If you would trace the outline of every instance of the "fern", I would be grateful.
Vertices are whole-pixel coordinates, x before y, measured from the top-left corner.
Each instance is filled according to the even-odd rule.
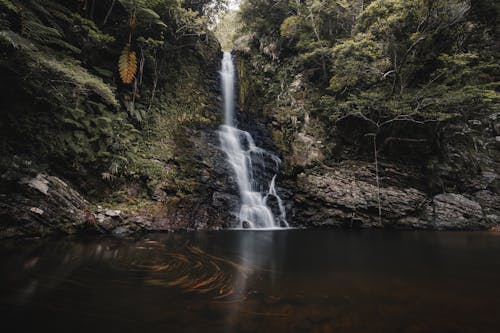
[[[72,18],[71,18],[73,14],[71,10],[66,7],[65,6],[53,1],[47,0],[43,0],[41,1],[43,5],[47,9],[51,16],[58,19],[63,22],[70,24],[74,23],[73,22]]]
[[[11,24],[10,23],[9,21],[4,19],[0,18],[0,30],[5,30],[10,29]]]
[[[10,30],[6,30],[4,31],[0,31],[0,41],[3,41],[9,44],[13,47],[15,48],[19,48],[27,50],[33,50],[34,46],[29,40]]]
[[[130,49],[130,44],[127,44],[123,50],[119,58],[119,72],[123,83],[129,84],[133,82],[137,71],[137,60],[136,53]]]
[[[57,29],[47,26],[42,23],[34,16],[27,14],[22,15],[21,34],[27,38],[31,39],[37,42],[46,43],[49,38],[61,38],[61,33]]]
[[[47,44],[52,45],[58,46],[65,49],[78,54],[82,51],[81,50],[73,45],[61,39],[57,38],[48,38],[47,40]]]
[[[11,1],[9,0],[0,0],[0,7],[4,7],[11,11],[18,13],[20,9]]]
[[[19,33],[24,37],[38,44],[57,46],[75,53],[80,53],[79,49],[67,42],[64,38],[65,31],[58,23],[73,24],[71,17],[71,11],[63,5],[51,0],[0,0],[0,8],[4,7],[16,14],[10,16],[10,26],[14,27],[20,22],[20,30],[15,32]],[[4,27],[7,25],[0,22],[0,27]]]

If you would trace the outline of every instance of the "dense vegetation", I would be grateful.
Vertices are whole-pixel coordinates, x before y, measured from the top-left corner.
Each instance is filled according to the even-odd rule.
[[[422,0],[412,1],[386,0],[382,1],[345,0],[307,1],[257,1],[249,0],[243,3],[241,16],[244,32],[254,33],[263,44],[269,44],[268,50],[269,56],[287,63],[286,69],[302,73],[322,94],[321,104],[329,117],[334,118],[349,112],[360,112],[376,118],[397,115],[414,115],[423,118],[448,117],[461,112],[471,112],[481,109],[493,110],[498,99],[498,23],[499,4],[489,1]],[[335,105],[335,112],[331,113],[331,105]]]
[[[0,0],[0,69],[2,98],[0,104],[0,166],[3,171],[16,169],[49,172],[74,180],[75,184],[90,194],[99,195],[103,189],[118,186],[128,179],[148,184],[150,192],[160,185],[173,192],[190,190],[188,156],[178,155],[175,151],[186,144],[186,131],[217,121],[216,104],[211,99],[215,98],[210,92],[216,85],[209,76],[216,72],[204,69],[218,64],[219,43],[208,29],[211,12],[223,5],[225,1],[131,0]]]
[[[241,76],[259,66],[263,71],[254,70],[253,77],[246,81],[242,78],[242,94],[240,98],[244,109],[260,110],[286,106],[273,117],[284,118],[298,115],[290,111],[289,92],[298,86],[307,90],[303,99],[304,108],[329,129],[347,120],[355,125],[348,130],[365,136],[357,146],[372,146],[369,136],[375,137],[375,149],[388,141],[424,142],[425,137],[411,136],[408,126],[429,124],[456,119],[464,121],[497,113],[500,99],[499,88],[500,68],[499,64],[498,27],[499,4],[491,1],[427,0],[404,1],[398,0],[364,1],[327,0],[287,1],[248,0],[243,2],[240,15],[241,21],[240,36],[235,47],[242,51],[242,59],[252,59],[239,67]],[[285,137],[295,134],[294,130],[278,134]],[[257,99],[250,96],[266,96]]]
[[[449,202],[460,211],[469,202],[487,215],[483,220],[500,222],[497,217],[499,188],[498,172],[500,125],[498,114],[500,98],[499,33],[498,23],[500,8],[498,2],[482,0],[371,0],[244,0],[240,9],[240,25],[234,45],[238,60],[241,110],[255,117],[270,130],[274,143],[283,154],[285,176],[296,186],[295,202],[303,214],[301,218],[314,224],[380,226],[384,223],[406,227],[410,224],[423,226],[429,221],[434,227],[442,221],[456,220],[463,213],[438,215]],[[398,211],[412,194],[405,192],[409,188],[418,189],[422,195],[419,199],[411,199],[410,211]],[[412,222],[398,219],[409,215],[416,217]],[[446,198],[447,204],[441,204],[441,198]]]
[[[240,128],[250,131],[263,147],[281,153],[285,178],[278,181],[291,189],[283,196],[303,223],[383,226],[383,221],[404,227],[447,228],[483,228],[500,223],[498,164],[500,157],[500,126],[499,3],[487,0],[243,0],[238,11],[224,12],[229,0],[0,0],[0,189],[0,217],[15,229],[19,220],[32,227],[24,234],[36,234],[39,226],[44,224],[55,230],[60,227],[53,217],[68,213],[64,224],[72,230],[73,206],[79,210],[79,223],[105,226],[108,219],[113,221],[105,230],[140,224],[140,228],[167,229],[173,226],[195,228],[227,226],[238,200],[215,132],[221,121],[217,72],[222,49],[233,48],[238,69]],[[133,217],[121,226],[114,210],[107,215],[95,204],[125,210]],[[70,190],[66,188],[58,178],[70,182]],[[466,222],[448,225],[449,220]],[[72,187],[84,196],[81,200]]]

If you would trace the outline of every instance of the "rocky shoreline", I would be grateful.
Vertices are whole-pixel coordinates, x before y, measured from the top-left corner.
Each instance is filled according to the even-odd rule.
[[[414,187],[398,187],[393,184],[383,184],[384,178],[379,190],[376,183],[373,165],[356,161],[346,161],[333,168],[323,169],[306,174],[298,174],[297,183],[298,190],[294,197],[295,206],[301,206],[296,216],[302,221],[311,221],[305,225],[321,227],[419,229],[436,230],[486,230],[499,224],[498,207],[492,207],[499,198],[487,189],[478,189],[472,194],[448,193],[429,195]],[[391,176],[395,171],[390,169],[385,172],[385,176]],[[379,215],[379,197],[381,210]],[[394,175],[390,180],[395,181]]]
[[[498,207],[491,207],[491,203],[495,204],[495,195],[485,188],[469,195],[450,193],[429,196],[415,188],[399,188],[389,185],[382,185],[379,191],[373,181],[373,167],[369,164],[346,162],[335,168],[321,169],[305,174],[298,174],[293,201],[289,211],[293,225],[314,228],[344,228],[348,229],[371,228],[432,230],[484,230],[499,231]],[[2,176],[2,183],[13,192],[0,194],[0,213],[1,221],[0,238],[40,236],[54,234],[100,233],[117,235],[148,232],[161,232],[179,230],[217,230],[228,226],[229,207],[236,198],[217,191],[212,194],[212,202],[200,203],[199,198],[170,204],[156,202],[140,210],[128,210],[114,209],[90,203],[69,185],[58,177],[42,174],[30,176],[11,173]],[[380,192],[381,218],[378,214],[378,196]]]

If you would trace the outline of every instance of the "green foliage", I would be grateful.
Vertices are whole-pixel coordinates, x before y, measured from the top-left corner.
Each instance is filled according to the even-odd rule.
[[[215,114],[206,112],[208,90],[201,78],[205,75],[202,69],[207,61],[214,61],[218,54],[218,46],[207,27],[207,18],[176,0],[144,0],[95,1],[95,6],[84,6],[80,1],[48,0],[0,0],[0,71],[3,89],[10,98],[0,101],[0,130],[3,134],[0,144],[0,152],[4,157],[21,154],[41,167],[88,185],[87,189],[103,182],[116,185],[130,176],[141,182],[147,178],[149,184],[160,184],[165,181],[186,191],[192,187],[192,162],[177,156],[180,148],[188,145],[186,132],[191,128],[205,126],[215,121]],[[121,85],[116,63],[129,38],[134,42],[131,49],[137,56],[137,76],[132,86]],[[159,158],[165,165],[174,161],[180,169],[166,172],[167,168],[152,161]],[[186,85],[177,87],[176,83],[185,81]],[[99,192],[101,185],[94,187]]]
[[[356,87],[368,87],[382,80],[384,74],[390,67],[390,60],[383,55],[383,46],[375,40],[371,34],[367,33],[361,33],[336,45],[332,50],[332,71],[334,74],[330,81],[330,87],[334,92],[339,92]]]
[[[160,15],[148,6],[152,6],[145,0],[119,0],[123,7],[128,11],[130,16],[134,22],[133,24],[137,24],[137,21],[140,24],[155,24],[166,27],[166,25],[161,19]]]
[[[73,22],[76,28],[83,31],[86,35],[86,36],[93,45],[98,46],[103,46],[115,42],[116,38],[113,36],[102,32],[94,21],[84,18],[75,12],[72,16]]]
[[[292,38],[296,37],[298,30],[299,17],[295,15],[286,18],[283,22],[280,27],[280,35],[283,37],[288,38]]]
[[[20,9],[13,1],[7,0],[0,0],[0,6],[6,8],[6,9],[11,11],[17,13],[21,10]]]
[[[265,36],[279,37],[280,26],[284,20],[290,15],[291,8],[287,0],[244,0],[240,6],[240,17],[243,24],[243,31],[246,32],[250,31],[255,33],[260,36]]]
[[[322,98],[311,97],[312,109],[333,121],[348,114],[361,112],[377,121],[404,114],[413,119],[445,119],[454,116],[480,112],[495,112],[498,108],[498,44],[494,41],[497,31],[498,6],[484,1],[471,2],[466,0],[407,1],[399,0],[361,1],[331,0],[311,0],[296,2],[278,2],[247,0],[242,7],[243,30],[254,34],[261,43],[271,38],[276,39],[276,27],[279,26],[280,61],[287,66],[291,76],[301,75],[308,81],[309,89],[320,94]],[[263,90],[275,91],[275,98],[278,104],[281,93],[277,82],[268,84]],[[267,13],[275,5],[285,10],[279,11],[280,15]],[[256,64],[261,55],[256,55],[262,50],[255,50],[251,60]],[[324,85],[324,76],[329,77],[329,85]],[[266,74],[255,74],[260,78]]]
[[[76,53],[80,52],[79,48],[68,42],[65,38],[65,32],[61,24],[71,24],[72,21],[70,17],[71,13],[68,8],[58,3],[54,0],[28,0],[24,1],[16,0],[3,0],[0,4],[10,10],[12,14],[8,17],[8,21],[12,23],[10,26],[19,26],[19,29],[14,31],[32,41],[41,45],[46,45],[55,46]]]

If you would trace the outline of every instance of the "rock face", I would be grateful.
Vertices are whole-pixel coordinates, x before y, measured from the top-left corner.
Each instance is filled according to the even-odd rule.
[[[465,113],[439,123],[395,122],[379,130],[376,139],[379,175],[378,185],[374,160],[374,128],[368,121],[352,116],[333,118],[337,111],[327,106],[319,106],[313,99],[320,98],[301,73],[291,77],[283,77],[283,68],[292,65],[268,57],[262,49],[255,48],[249,52],[236,49],[240,67],[240,104],[247,118],[265,127],[272,138],[272,143],[281,152],[284,174],[281,184],[286,183],[293,194],[288,202],[293,204],[289,216],[292,224],[319,227],[424,229],[441,230],[483,230],[500,226],[500,183],[499,170],[500,150],[498,145],[499,127],[498,115]],[[275,92],[271,98],[269,91]]]
[[[102,174],[97,174],[95,170],[83,169],[77,178],[68,158],[56,168],[49,164],[43,164],[33,156],[14,157],[7,159],[0,167],[0,237],[25,236],[35,236],[53,233],[69,234],[81,231],[86,231],[119,234],[142,231],[163,231],[181,229],[217,229],[232,226],[239,199],[236,185],[231,179],[231,171],[220,148],[217,130],[222,121],[221,102],[218,84],[219,59],[214,55],[210,60],[192,64],[190,80],[184,79],[175,88],[181,96],[171,105],[158,104],[158,109],[150,111],[153,118],[143,124],[145,136],[138,144],[137,159],[130,158],[130,168],[118,176],[111,174],[105,167]],[[189,105],[182,97],[190,92],[195,95]],[[168,94],[170,86],[158,92]]]
[[[189,155],[191,166],[194,173],[191,177],[193,192],[189,193],[182,193],[168,194],[159,186],[157,198],[142,208],[117,211],[104,208],[98,210],[97,215],[98,224],[107,232],[116,233],[116,228],[121,228],[119,233],[142,231],[159,231],[209,229],[217,229],[232,226],[235,220],[231,212],[236,211],[239,199],[236,188],[231,180],[231,172],[225,160],[225,156],[219,148],[219,141],[215,128],[209,128],[203,131],[198,131],[192,134],[189,139],[189,148],[184,147],[184,154]]]
[[[441,229],[468,229],[472,228],[483,229],[490,226],[480,204],[467,198],[460,194],[441,194],[434,197],[432,202],[434,211],[433,217],[436,228]]]
[[[307,103],[308,88],[301,75],[296,75],[288,86],[283,85],[277,102],[263,101],[255,84],[255,68],[265,68],[266,82],[273,80],[273,64],[248,61],[246,47],[254,38],[250,36],[238,43],[240,100],[239,126],[253,135],[257,145],[280,156],[284,173],[278,180],[278,193],[285,202],[288,221],[294,225],[317,227],[467,230],[498,229],[500,225],[499,129],[500,119],[495,115],[470,115],[470,119],[457,119],[434,126],[395,127],[381,133],[378,142],[378,181],[373,155],[373,138],[366,136],[365,124],[356,119],[345,119],[328,128],[326,121],[315,115]],[[186,128],[175,153],[181,158],[175,161],[155,159],[155,163],[164,170],[177,169],[179,177],[168,182],[156,182],[146,203],[137,207],[106,205],[98,206],[88,201],[68,183],[53,175],[12,171],[0,174],[0,237],[35,236],[51,233],[73,234],[80,231],[119,234],[143,231],[162,231],[182,229],[219,229],[234,225],[239,202],[238,190],[219,144],[217,128],[219,122],[216,118],[203,128]],[[393,140],[402,131],[408,131],[424,140],[402,141]],[[141,199],[141,193],[129,185],[127,199]],[[212,96],[219,94],[215,87]]]
[[[478,202],[461,194],[449,193],[431,196],[409,185],[399,187],[382,182],[379,190],[376,184],[373,166],[367,163],[350,161],[341,163],[332,169],[314,171],[309,174],[300,173],[297,178],[297,192],[294,198],[296,215],[299,221],[303,221],[308,225],[316,227],[334,227],[361,228],[380,227],[407,229],[416,228],[420,229],[455,230],[486,229],[495,225],[495,220],[483,212],[483,208]],[[389,170],[383,173],[394,181],[395,175]],[[380,218],[379,215],[379,195],[380,197]]]
[[[106,233],[118,235],[137,232],[160,231],[169,231],[179,229],[217,229],[230,226],[234,221],[231,212],[235,211],[238,204],[238,197],[228,178],[230,174],[226,167],[222,154],[214,146],[211,152],[204,143],[203,154],[197,157],[205,157],[204,163],[210,163],[204,166],[205,173],[200,177],[198,187],[199,192],[180,197],[169,197],[150,202],[144,209],[113,209],[92,204],[88,201],[71,186],[57,177],[45,174],[28,175],[9,171],[0,177],[0,238],[40,236],[51,234],[72,234],[80,232]]]
[[[296,178],[297,194],[295,198],[296,219],[309,225],[318,226],[409,228],[445,230],[479,230],[500,225],[500,201],[498,163],[498,149],[492,145],[494,123],[482,118],[474,130],[459,120],[442,125],[438,139],[422,144],[413,142],[396,145],[384,145],[385,139],[379,146],[379,167],[380,189],[376,182],[375,164],[370,156],[370,142],[365,142],[362,136],[357,137],[353,126],[347,122],[338,124],[329,138],[323,135],[324,131],[311,132],[307,127],[309,121],[298,127],[298,134],[291,137],[288,161],[292,179]],[[310,142],[333,142],[333,146],[322,148],[322,154],[313,154],[317,158],[297,160],[295,151],[304,151],[303,144],[297,138],[302,131],[308,131],[311,137]],[[424,137],[426,128],[413,128],[416,133],[421,130]],[[292,170],[302,170],[295,178]],[[315,149],[308,149],[303,155],[311,154]],[[401,129],[394,128],[392,134]],[[379,197],[381,214],[379,219]]]
[[[1,175],[0,184],[0,237],[19,236],[30,236],[56,232],[70,234],[83,229],[88,225],[94,223],[91,205],[75,190],[59,178],[43,174],[25,175],[12,172]]]
[[[37,236],[56,233],[63,234],[71,234],[79,232],[95,232],[115,234],[123,234],[146,231],[167,231],[181,229],[217,229],[230,226],[235,221],[232,213],[237,207],[239,198],[235,186],[231,180],[231,173],[219,145],[216,128],[208,128],[202,131],[196,131],[189,139],[189,147],[185,148],[184,154],[189,154],[191,168],[196,171],[191,177],[193,193],[167,193],[158,185],[157,193],[144,207],[136,208],[121,204],[117,208],[112,205],[96,205],[88,201],[68,183],[57,177],[43,173],[33,174],[17,171],[8,171],[0,176],[0,238],[20,236]]]

